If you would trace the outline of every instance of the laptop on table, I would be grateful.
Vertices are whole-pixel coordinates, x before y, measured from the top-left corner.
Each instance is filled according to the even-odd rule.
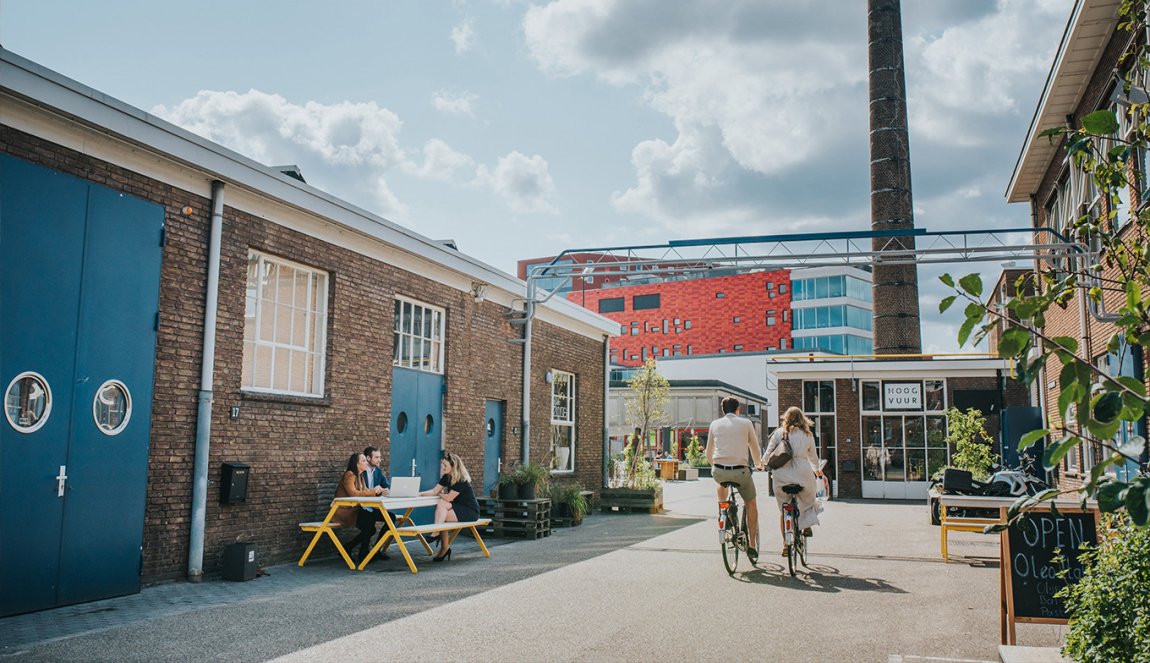
[[[388,497],[395,498],[400,498],[415,497],[419,495],[420,489],[420,477],[394,477],[391,479]]]

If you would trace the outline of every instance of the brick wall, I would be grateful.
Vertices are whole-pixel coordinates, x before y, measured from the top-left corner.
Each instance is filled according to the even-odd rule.
[[[601,313],[624,326],[623,335],[611,341],[612,361],[627,366],[641,365],[646,348],[646,357],[679,356],[725,352],[748,352],[780,349],[780,342],[786,340],[786,348],[791,348],[791,298],[789,273],[786,269],[729,276],[612,288],[569,292],[568,299],[593,311],[599,311],[599,303],[605,299],[624,298],[624,311]],[[659,308],[634,310],[633,297],[658,293],[660,300]],[[774,310],[774,325],[767,326],[766,312]],[[787,291],[780,295],[780,285]],[[631,328],[638,330],[631,336]]]
[[[446,309],[446,393],[443,417],[446,445],[463,457],[477,486],[482,486],[485,400],[505,401],[504,461],[519,458],[519,428],[522,363],[522,348],[504,341],[522,335],[503,318],[506,309],[490,302],[475,302],[470,295],[225,206],[221,259],[219,311],[205,540],[204,572],[217,572],[224,545],[239,540],[256,543],[262,565],[297,559],[306,542],[296,523],[313,518],[331,496],[349,454],[370,445],[382,448],[386,468],[389,458],[388,426],[391,401],[393,297],[400,294]],[[17,157],[165,205],[168,241],[163,258],[145,529],[143,578],[147,583],[186,575],[210,214],[211,201],[7,127],[0,127],[0,149]],[[245,285],[249,247],[329,272],[329,311],[325,398],[319,400],[248,394],[241,392]],[[592,489],[599,487],[603,432],[603,343],[543,323],[535,325],[536,365],[568,370],[579,376],[576,478]],[[221,507],[215,493],[222,461],[240,461],[252,467],[246,503]],[[533,460],[544,460],[549,448],[547,418],[550,396],[540,370],[533,378]],[[231,406],[241,406],[238,420],[228,417]]]
[[[835,404],[836,448],[838,459],[838,488],[840,497],[853,498],[862,496],[861,424],[860,397],[850,378],[836,378],[835,383]],[[1000,384],[997,377],[981,377],[977,378],[947,378],[948,407],[953,407],[955,390],[999,391]],[[779,379],[778,384],[778,397],[780,415],[792,405],[802,407],[802,379]],[[1007,378],[1002,381],[1002,406],[1029,405],[1029,393],[1027,387],[1015,380]],[[986,427],[989,435],[997,440],[1000,423],[1000,418],[997,412],[986,414]],[[848,462],[854,462],[855,470],[846,470],[843,465]]]

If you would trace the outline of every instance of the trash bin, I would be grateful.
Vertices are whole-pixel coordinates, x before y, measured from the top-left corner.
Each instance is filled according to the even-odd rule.
[[[223,576],[225,580],[238,581],[246,581],[253,580],[257,575],[256,552],[255,543],[236,542],[225,547],[223,562]]]

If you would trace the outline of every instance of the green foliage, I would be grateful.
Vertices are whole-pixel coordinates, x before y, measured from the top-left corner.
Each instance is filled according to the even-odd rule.
[[[534,485],[538,488],[545,488],[550,478],[550,472],[549,467],[531,462],[526,463],[517,467],[518,479],[517,483],[521,485]]]
[[[947,412],[948,426],[947,442],[956,449],[951,458],[951,466],[971,472],[975,480],[984,481],[989,478],[990,470],[998,460],[998,456],[993,453],[993,441],[985,431],[985,418],[980,411],[972,408],[964,412],[953,407]]]
[[[583,488],[580,484],[566,483],[553,483],[548,487],[546,494],[551,500],[553,505],[565,505],[576,521],[582,520],[588,511],[588,503],[582,492]]]
[[[1128,360],[1135,347],[1150,354],[1150,242],[1150,206],[1132,207],[1127,203],[1129,188],[1146,191],[1145,174],[1130,165],[1150,148],[1150,101],[1143,74],[1150,70],[1150,51],[1142,44],[1122,57],[1118,70],[1126,72],[1116,92],[1122,99],[1114,108],[1095,111],[1079,119],[1077,126],[1054,127],[1039,134],[1062,147],[1072,167],[1088,176],[1101,204],[1084,208],[1056,234],[1049,232],[1036,234],[1037,243],[1075,243],[1084,249],[1076,259],[1056,258],[1044,259],[1035,274],[1027,275],[1033,288],[1016,288],[1017,294],[1000,306],[991,306],[984,300],[982,282],[975,273],[958,278],[946,273],[939,280],[956,292],[941,301],[940,312],[964,303],[964,320],[957,335],[960,345],[979,343],[996,325],[1006,324],[996,349],[999,355],[1012,361],[1019,380],[1031,386],[1045,373],[1047,380],[1058,379],[1060,394],[1046,430],[1029,441],[1050,435],[1043,463],[1050,470],[1085,441],[1102,452],[1081,489],[1082,497],[1097,496],[1110,467],[1132,463],[1145,478],[1150,472],[1141,457],[1147,443],[1140,436],[1123,444],[1116,438],[1124,423],[1141,421],[1150,411],[1146,385],[1136,378],[1111,376],[1093,361],[1101,347],[1081,347],[1077,339],[1047,334],[1046,317],[1053,310],[1068,308],[1076,296],[1111,315],[1115,332],[1105,340],[1106,352]],[[1150,526],[1150,480],[1120,480],[1105,490],[1123,492],[1123,500],[1102,500],[1104,511],[1125,510],[1137,527]],[[1119,9],[1120,27],[1139,34],[1147,25],[1146,0],[1124,0]],[[1131,129],[1124,135],[1117,134],[1123,124]]]
[[[1087,568],[1082,579],[1060,591],[1070,617],[1063,655],[1084,663],[1107,663],[1114,661],[1150,663],[1150,587],[1150,528],[1135,527],[1126,516],[1109,516],[1104,521],[1099,548],[1082,554]]]
[[[651,357],[634,374],[629,381],[630,392],[624,398],[627,424],[638,432],[637,438],[631,443],[638,448],[647,437],[649,432],[669,420],[664,408],[669,400],[670,388],[669,382],[658,372],[656,361]],[[638,473],[643,471],[640,466],[646,466],[657,486],[658,480],[654,476],[654,470],[643,459],[641,453],[632,453],[628,458],[627,486],[638,488],[640,481],[647,483],[647,476],[639,477]]]
[[[697,434],[692,434],[690,438],[690,442],[686,450],[686,460],[691,467],[708,467],[709,465],[706,459],[705,452],[701,444]]]

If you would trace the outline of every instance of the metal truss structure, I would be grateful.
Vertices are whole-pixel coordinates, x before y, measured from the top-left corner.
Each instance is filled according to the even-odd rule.
[[[928,231],[924,229],[796,234],[678,240],[662,244],[574,249],[566,250],[547,264],[531,266],[527,275],[527,295],[522,309],[514,310],[507,316],[512,324],[524,326],[523,337],[508,340],[524,346],[523,366],[522,461],[529,461],[530,415],[531,335],[536,306],[547,301],[575,279],[609,280],[620,286],[769,270],[837,266],[851,266],[868,269],[878,265],[913,265],[985,262],[1033,261],[1034,265],[1077,265],[1083,269],[1098,261],[1098,251],[1048,228],[1005,228],[997,229],[953,231]]]

